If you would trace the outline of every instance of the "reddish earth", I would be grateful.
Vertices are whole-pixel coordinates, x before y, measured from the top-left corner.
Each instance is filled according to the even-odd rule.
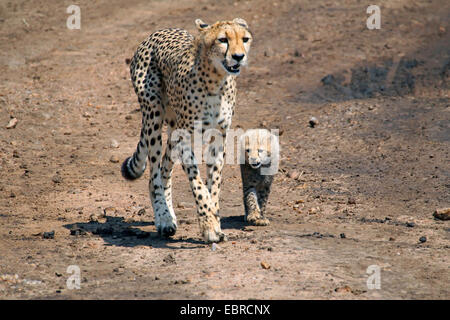
[[[151,1],[77,1],[81,9],[81,30],[69,30],[66,25],[68,1],[1,1],[0,7],[0,298],[7,299],[305,299],[450,299],[450,222],[433,218],[435,209],[450,207],[450,106],[449,101],[450,47],[449,23],[450,3],[446,1],[377,1],[381,9],[381,30],[366,29],[367,4],[357,1]],[[268,209],[269,227],[249,227],[245,225],[239,165],[227,165],[221,200],[222,226],[230,239],[213,250],[200,239],[193,199],[185,176],[179,166],[174,171],[174,202],[180,225],[174,238],[167,240],[158,238],[148,195],[148,172],[136,182],[125,181],[120,174],[120,162],[132,153],[138,141],[140,122],[137,100],[131,86],[126,59],[131,57],[138,44],[150,33],[164,27],[181,27],[195,33],[195,18],[211,22],[237,17],[247,19],[255,38],[249,67],[238,79],[238,103],[233,125],[248,128],[264,127],[281,129],[281,169],[275,179]],[[69,265],[78,265],[81,271],[81,290],[70,290],[66,285]],[[369,289],[366,283],[370,264],[380,267],[381,289]],[[6,128],[12,117],[18,120],[14,128]],[[313,129],[308,123],[312,116],[319,121]],[[53,239],[44,239],[44,233],[53,231]]]

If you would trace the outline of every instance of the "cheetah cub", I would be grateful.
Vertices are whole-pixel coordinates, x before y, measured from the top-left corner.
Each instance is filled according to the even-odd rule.
[[[265,226],[270,224],[269,220],[264,216],[266,211],[266,206],[274,176],[278,169],[278,138],[265,129],[248,130],[241,138],[241,156],[245,157],[241,161],[241,173],[243,188],[243,198],[245,210],[245,220],[253,225],[260,226]]]

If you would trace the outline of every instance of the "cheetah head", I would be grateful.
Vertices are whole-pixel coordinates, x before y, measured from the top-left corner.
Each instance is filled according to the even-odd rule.
[[[247,22],[239,17],[231,21],[220,21],[210,26],[198,18],[195,22],[200,33],[200,39],[203,41],[206,48],[206,53],[214,66],[218,70],[222,70],[231,75],[239,75],[241,67],[246,66],[248,61],[248,54],[252,40],[252,36],[248,28]]]
[[[274,147],[274,143],[278,143],[276,136],[272,135],[268,130],[264,129],[253,129],[248,131],[242,136],[241,145],[244,149],[245,163],[249,164],[252,168],[257,169],[263,166],[270,166],[272,161],[272,148]]]

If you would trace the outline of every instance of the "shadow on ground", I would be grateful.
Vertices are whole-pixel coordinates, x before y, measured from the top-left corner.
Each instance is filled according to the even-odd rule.
[[[97,235],[101,237],[106,243],[106,245],[127,247],[146,246],[150,246],[154,248],[185,249],[193,249],[201,247],[204,247],[204,242],[191,238],[182,238],[178,239],[168,238],[161,238],[157,232],[145,231],[139,228],[155,224],[152,222],[147,222],[127,221],[122,217],[116,217],[106,216],[104,222],[80,222],[64,225],[70,232],[71,236],[84,236],[88,234]],[[198,246],[183,247],[185,246],[171,246],[174,244],[181,244],[179,243],[193,244]]]

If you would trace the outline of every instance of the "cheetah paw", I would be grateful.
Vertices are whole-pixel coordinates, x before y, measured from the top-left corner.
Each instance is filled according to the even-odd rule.
[[[227,241],[227,236],[222,232],[221,231],[217,232],[212,230],[207,230],[209,231],[205,231],[203,235],[204,237],[205,242],[210,243],[215,243],[225,241]]]
[[[247,222],[249,222],[249,224],[256,226],[266,226],[270,224],[270,222],[268,219],[261,216],[257,216],[253,215],[247,217]]]
[[[161,237],[167,238],[172,236],[176,233],[177,227],[177,226],[176,222],[172,221],[166,221],[157,226],[157,230]]]

